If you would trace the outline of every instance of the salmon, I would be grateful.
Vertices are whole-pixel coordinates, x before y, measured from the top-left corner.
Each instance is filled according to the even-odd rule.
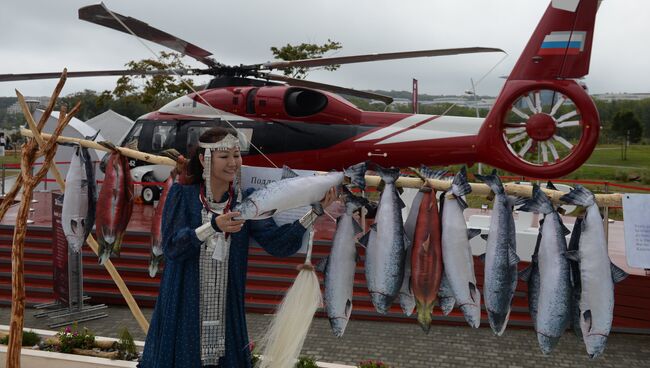
[[[151,227],[151,249],[149,267],[149,273],[150,277],[155,277],[163,257],[161,229],[162,223],[162,216],[166,200],[167,194],[174,181],[173,175],[170,175],[163,186],[159,201],[155,209]]]
[[[113,254],[119,254],[123,236],[125,232],[133,210],[134,187],[127,158],[117,152],[113,152],[109,158],[106,167],[104,182],[100,191],[97,203],[96,226],[97,239],[99,246],[99,263],[102,264]]]

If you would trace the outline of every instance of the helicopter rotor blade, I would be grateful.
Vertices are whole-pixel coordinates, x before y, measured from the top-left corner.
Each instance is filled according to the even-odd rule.
[[[217,67],[221,65],[209,57],[213,54],[197,46],[149,25],[135,18],[125,16],[112,12],[117,17],[135,33],[139,37],[161,45],[183,54],[194,58],[205,65],[212,67]],[[130,34],[105,8],[103,4],[98,4],[83,7],[78,10],[79,19],[100,25],[125,33]]]
[[[343,94],[368,99],[372,99],[381,101],[388,105],[393,102],[393,98],[389,96],[368,92],[332,85],[288,77],[287,76],[269,73],[261,73],[259,77],[277,81],[281,81],[293,86],[299,86],[323,90],[339,94]]]
[[[257,68],[265,70],[280,69],[285,69],[295,67],[314,67],[343,64],[399,59],[425,57],[442,56],[465,54],[492,52],[506,52],[498,48],[474,47],[467,48],[458,48],[414,51],[386,53],[379,53],[362,55],[309,59],[290,61],[276,61],[253,65],[252,68]]]
[[[176,69],[172,70],[111,70],[91,71],[67,72],[67,78],[85,77],[108,76],[146,75],[170,75],[174,74],[179,75],[194,75],[205,74],[203,70],[197,69]],[[62,72],[48,72],[44,73],[35,73],[13,74],[0,74],[0,82],[29,80],[48,79],[53,79],[60,78]]]

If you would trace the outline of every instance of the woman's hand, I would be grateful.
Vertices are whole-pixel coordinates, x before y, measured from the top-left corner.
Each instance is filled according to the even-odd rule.
[[[334,201],[338,199],[338,198],[335,187],[332,187],[325,195],[325,196],[320,202],[321,205],[323,209],[325,209],[331,205]]]
[[[245,220],[235,220],[234,218],[240,215],[240,212],[229,212],[224,214],[216,216],[213,222],[215,223],[219,230],[225,233],[236,233],[240,231],[244,224]]]

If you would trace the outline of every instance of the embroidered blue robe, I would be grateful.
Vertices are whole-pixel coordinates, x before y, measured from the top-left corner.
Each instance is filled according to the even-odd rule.
[[[199,267],[199,255],[202,244],[196,236],[195,229],[201,225],[201,203],[199,197],[199,185],[186,185],[174,184],[170,189],[163,213],[162,224],[162,244],[165,257],[165,266],[161,280],[160,289],[146,340],[142,359],[138,368],[195,368],[201,366],[200,356]],[[230,248],[226,308],[226,355],[221,358],[219,368],[251,368],[251,356],[247,331],[244,300],[249,242],[250,235],[271,255],[283,257],[294,254],[300,247],[305,228],[297,221],[279,227],[272,219],[253,221],[246,221],[241,231],[233,234]]]

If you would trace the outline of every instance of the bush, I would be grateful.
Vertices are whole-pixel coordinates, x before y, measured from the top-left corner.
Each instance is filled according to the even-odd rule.
[[[298,361],[295,366],[295,368],[318,368],[318,367],[314,359],[310,357],[300,357]]]
[[[40,336],[34,332],[32,331],[23,331],[22,344],[22,346],[34,346],[40,344],[41,340]],[[7,345],[9,344],[9,335],[7,335],[0,339],[0,344]]]
[[[120,354],[121,359],[126,360],[131,360],[137,358],[137,352],[135,343],[133,338],[126,327],[120,330],[119,336],[119,340],[117,344],[117,348]]]
[[[83,332],[79,332],[76,325],[71,329],[67,327],[56,335],[60,342],[59,351],[65,353],[72,353],[73,349],[77,348],[84,349],[93,349],[95,341],[95,336],[86,328],[83,329]]]
[[[357,368],[390,368],[390,366],[380,361],[368,360],[366,360],[358,363]]]

